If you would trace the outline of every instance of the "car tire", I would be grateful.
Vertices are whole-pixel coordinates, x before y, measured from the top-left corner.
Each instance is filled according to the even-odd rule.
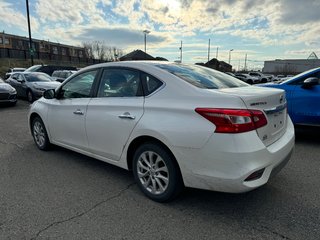
[[[253,81],[250,79],[246,82],[251,85],[253,84]]]
[[[31,128],[32,134],[34,141],[39,149],[42,150],[48,150],[51,144],[50,143],[46,129],[44,124],[40,117],[35,117],[32,122]]]
[[[31,104],[34,100],[34,95],[31,90],[28,90],[27,93],[27,99]]]
[[[267,79],[263,78],[262,80],[261,78],[261,83],[267,83]]]
[[[177,197],[182,190],[184,186],[179,167],[175,159],[171,153],[163,147],[156,143],[145,143],[138,148],[135,153],[133,159],[133,172],[135,180],[140,189],[146,196],[155,201],[160,202],[167,202],[172,200]]]

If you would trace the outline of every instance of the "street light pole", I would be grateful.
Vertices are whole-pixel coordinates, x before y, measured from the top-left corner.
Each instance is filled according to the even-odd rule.
[[[208,48],[208,63],[210,59],[210,39],[209,37]]]
[[[235,49],[231,49],[230,51],[229,49],[229,65],[231,61],[231,52]]]
[[[179,49],[180,51],[180,63],[182,63],[182,41],[181,39],[181,44]]]
[[[31,29],[30,23],[29,8],[29,4],[28,0],[26,0],[27,15],[28,25],[29,38],[30,50],[31,65],[33,66],[34,65],[33,56],[33,50],[34,52],[32,45]]]
[[[150,33],[150,31],[149,30],[145,30],[143,31],[144,35],[144,44],[145,56],[146,58],[146,35]]]

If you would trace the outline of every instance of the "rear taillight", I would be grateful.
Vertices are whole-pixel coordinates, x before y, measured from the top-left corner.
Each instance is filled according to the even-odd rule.
[[[208,108],[196,108],[195,111],[202,116],[211,122],[216,126],[215,133],[239,133],[251,131],[264,126],[267,124],[267,120],[263,112],[258,110],[236,109],[230,109]]]

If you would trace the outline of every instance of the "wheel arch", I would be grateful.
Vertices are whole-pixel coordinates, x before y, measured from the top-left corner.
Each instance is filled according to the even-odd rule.
[[[38,117],[43,121],[41,117],[38,113],[35,112],[31,113],[31,114],[29,118],[29,125],[30,131],[32,128],[32,123],[35,118]]]
[[[43,123],[47,132],[49,140],[51,139],[51,137],[48,127],[45,122],[43,117],[38,113],[36,112],[32,112],[29,117],[29,128],[31,132],[32,130],[32,124],[33,120],[37,117],[39,117]]]
[[[181,170],[177,160],[176,159],[173,153],[167,145],[160,140],[154,137],[146,135],[141,136],[137,137],[129,144],[127,151],[127,155],[126,158],[127,162],[127,166],[128,170],[132,170],[133,157],[136,149],[143,144],[148,143],[154,143],[164,148],[171,156],[174,161],[174,163],[176,166],[180,175],[181,179],[183,179],[181,172]]]

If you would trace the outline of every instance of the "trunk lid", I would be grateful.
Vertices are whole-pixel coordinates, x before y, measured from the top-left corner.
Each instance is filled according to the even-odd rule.
[[[218,90],[224,93],[229,94],[240,97],[247,107],[248,109],[259,110],[263,111],[268,121],[267,125],[256,130],[259,137],[266,146],[268,146],[278,140],[285,132],[286,127],[287,123],[287,105],[284,91],[279,89],[268,88],[260,87],[242,87],[240,88],[230,88],[220,89]]]

